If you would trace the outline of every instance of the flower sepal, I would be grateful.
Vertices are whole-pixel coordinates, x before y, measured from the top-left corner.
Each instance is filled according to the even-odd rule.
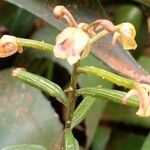
[[[122,103],[125,104],[127,103],[129,98],[132,96],[136,96],[138,97],[140,102],[138,111],[136,113],[138,116],[143,117],[149,117],[150,115],[150,95],[149,97],[150,91],[150,85],[146,84],[138,83],[134,86],[134,88],[129,91],[122,100]]]

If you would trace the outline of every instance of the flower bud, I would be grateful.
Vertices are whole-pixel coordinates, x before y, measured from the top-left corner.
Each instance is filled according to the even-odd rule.
[[[0,57],[2,58],[7,57],[12,55],[18,51],[20,54],[23,50],[23,48],[19,46],[17,42],[17,38],[13,36],[8,35],[4,35],[0,40]]]
[[[56,6],[53,11],[53,13],[56,19],[57,18],[62,18],[64,15],[64,11],[62,11],[66,8],[63,6]]]

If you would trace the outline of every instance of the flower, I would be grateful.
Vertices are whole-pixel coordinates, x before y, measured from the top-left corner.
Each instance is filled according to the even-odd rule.
[[[136,32],[134,27],[131,23],[125,22],[127,23],[123,23],[117,26],[116,25],[116,30],[113,37],[112,44],[115,45],[116,41],[116,40],[120,40],[119,41],[122,45],[124,49],[128,50],[132,49],[136,49],[137,45],[135,39],[134,39],[136,35]]]
[[[65,59],[72,65],[77,62],[80,58],[80,56],[82,53],[86,48],[89,49],[89,47],[87,47],[88,42],[90,38],[89,37],[84,31],[78,28],[72,27],[68,27],[62,31],[56,38],[56,44],[53,51],[54,51],[54,56],[58,58]]]
[[[83,59],[87,57],[90,51],[90,46],[99,39],[103,37],[109,33],[114,33],[113,39],[112,40],[112,44],[115,45],[116,41],[118,39],[123,46],[123,48],[128,50],[130,49],[134,49],[138,46],[137,45],[134,39],[136,34],[136,32],[134,26],[130,23],[123,23],[117,26],[113,26],[115,25],[110,21],[105,19],[99,19],[89,24],[85,23],[77,23],[76,21],[70,12],[65,7],[60,5],[61,6],[56,6],[53,11],[54,17],[60,19],[65,19],[67,22],[69,26],[60,33],[56,39],[56,45],[54,48],[54,53],[55,57],[63,59],[67,59],[67,60],[71,65],[75,63],[80,59]],[[96,32],[102,29],[104,30],[98,33]]]
[[[2,58],[10,56],[18,51],[20,54],[23,50],[23,48],[19,46],[17,42],[17,38],[13,36],[8,35],[4,35],[0,40],[0,57]]]
[[[127,103],[129,97],[134,96],[135,96],[139,97],[140,103],[138,111],[136,113],[138,116],[143,117],[149,117],[150,115],[150,95],[149,97],[150,91],[150,85],[146,84],[136,84],[134,88],[129,91],[122,100],[122,103],[125,104]]]

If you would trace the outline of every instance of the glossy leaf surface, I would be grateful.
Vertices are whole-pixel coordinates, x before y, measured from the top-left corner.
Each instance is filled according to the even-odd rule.
[[[37,90],[27,85],[11,76],[11,74],[12,70],[5,70],[0,72],[0,134],[0,149],[7,147],[10,145],[31,144],[43,145],[45,148],[50,149],[59,149],[60,144],[62,135],[62,126],[58,118],[58,116],[46,98]]]
[[[83,100],[76,109],[73,115],[73,118],[71,123],[71,127],[72,129],[82,121],[83,121],[83,118],[84,120],[86,116],[88,111],[89,111],[91,107],[94,103],[95,102],[95,98],[93,98],[89,96],[90,97],[87,97],[84,99]]]

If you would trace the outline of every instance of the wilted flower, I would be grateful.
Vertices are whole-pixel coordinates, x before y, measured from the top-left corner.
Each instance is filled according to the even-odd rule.
[[[134,26],[130,23],[126,22],[128,23],[123,23],[117,26],[116,25],[116,30],[113,37],[112,44],[115,45],[117,39],[119,42],[120,42],[124,49],[128,50],[132,49],[136,49],[137,45],[135,39],[134,39],[136,35],[136,32]]]
[[[19,46],[17,42],[17,38],[13,36],[5,35],[0,39],[0,56],[1,58],[10,56],[18,51],[20,54],[23,50],[23,48]]]
[[[150,90],[150,85],[144,84],[137,84],[134,88],[129,91],[122,100],[122,103],[125,104],[127,103],[129,97],[133,96],[137,96],[139,98],[140,102],[139,108],[137,112],[136,113],[138,116],[143,117],[149,117],[150,115],[150,96],[149,98]]]
[[[84,31],[78,28],[72,27],[68,27],[62,31],[57,37],[56,40],[56,44],[54,48],[54,53],[55,57],[63,59],[67,59],[67,60],[71,65],[77,62],[80,58],[80,56],[84,49],[88,48],[90,47],[87,47],[88,42],[90,38],[89,37]]]

